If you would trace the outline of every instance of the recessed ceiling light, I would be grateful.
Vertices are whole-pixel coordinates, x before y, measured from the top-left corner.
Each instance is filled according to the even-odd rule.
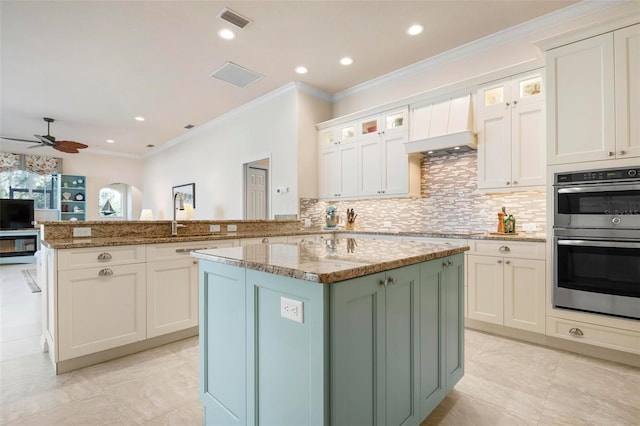
[[[218,32],[218,35],[222,38],[227,40],[231,40],[235,38],[236,36],[234,32],[232,30],[228,29],[223,29]]]
[[[138,117],[135,117],[135,121],[136,120],[141,122],[145,120],[145,118],[140,116],[136,116]]]
[[[424,28],[422,25],[420,25],[416,24],[409,27],[407,31],[407,34],[412,35],[417,35],[423,32]]]
[[[303,66],[299,66],[295,68],[295,72],[299,74],[306,74],[308,71],[309,70],[305,67]]]
[[[345,57],[341,59],[340,60],[340,64],[346,66],[350,65],[353,63],[353,59],[349,57]]]
[[[109,143],[114,143],[115,141],[111,139],[107,139],[106,142]]]

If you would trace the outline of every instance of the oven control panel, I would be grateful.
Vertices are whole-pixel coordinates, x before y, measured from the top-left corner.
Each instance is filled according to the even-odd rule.
[[[613,181],[622,180],[640,180],[640,168],[625,168],[621,169],[612,169],[576,172],[570,173],[560,173],[556,174],[555,182],[560,184],[564,183],[587,182]]]

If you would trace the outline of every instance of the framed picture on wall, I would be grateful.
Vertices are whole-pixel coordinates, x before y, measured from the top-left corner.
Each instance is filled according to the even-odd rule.
[[[183,202],[186,203],[191,204],[194,209],[196,207],[195,200],[195,183],[188,183],[190,184],[185,184],[172,187],[172,195],[174,200],[177,193],[181,194]]]

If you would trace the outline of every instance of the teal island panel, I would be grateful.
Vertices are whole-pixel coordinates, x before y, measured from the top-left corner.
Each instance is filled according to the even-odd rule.
[[[458,254],[331,284],[320,284],[261,271],[204,260],[200,261],[201,393],[206,425],[419,425],[463,375],[463,325],[464,255]],[[282,316],[282,300],[296,301],[302,308],[301,323]]]

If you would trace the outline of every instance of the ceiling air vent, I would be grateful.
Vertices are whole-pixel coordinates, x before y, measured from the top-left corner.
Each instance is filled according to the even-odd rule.
[[[263,76],[233,63],[228,62],[211,74],[212,77],[225,81],[239,87],[244,88],[263,77]]]
[[[227,8],[225,8],[218,16],[219,18],[228,22],[242,29],[246,27],[251,21],[246,18]]]

